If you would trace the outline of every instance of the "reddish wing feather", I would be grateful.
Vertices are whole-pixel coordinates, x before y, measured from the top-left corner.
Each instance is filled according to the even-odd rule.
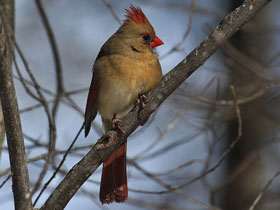
[[[96,104],[99,91],[100,86],[100,82],[95,78],[94,79],[94,74],[93,76],[88,95],[86,108],[85,115],[85,136],[87,136],[90,130],[91,126],[91,122],[93,121],[97,114],[97,109]]]

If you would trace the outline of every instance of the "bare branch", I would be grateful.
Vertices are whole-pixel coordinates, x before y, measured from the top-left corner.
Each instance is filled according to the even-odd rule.
[[[13,175],[11,172],[6,178],[0,185],[0,190],[5,184]]]
[[[54,34],[54,33],[49,22],[46,14],[41,2],[41,0],[35,0],[36,5],[38,9],[40,15],[48,36],[52,51],[55,64],[56,78],[56,88],[57,88],[56,92],[56,96],[54,105],[52,109],[52,114],[54,119],[59,105],[60,100],[64,93],[63,77],[62,70],[62,66],[59,54],[58,48]]]
[[[213,210],[222,210],[218,208],[209,204],[198,200],[192,196],[178,189],[176,189],[175,191],[174,189],[174,193],[181,196],[190,201],[202,207]],[[146,176],[153,180],[162,186],[163,186],[168,189],[174,188],[173,187],[162,180],[149,172],[145,170],[134,162],[131,162],[135,168],[136,168],[140,171]]]
[[[280,171],[279,171],[277,172],[276,172],[272,178],[270,178],[263,189],[258,195],[250,207],[249,210],[251,210],[255,209],[256,206],[262,197],[264,193],[265,193],[268,188],[272,183],[275,178],[280,175]]]
[[[67,156],[71,150],[79,136],[82,130],[83,130],[84,124],[83,124],[80,129],[76,136],[67,150],[63,156],[63,157],[59,165],[56,169],[52,176],[49,179],[45,184],[44,186],[37,197],[34,202],[34,206],[35,206],[40,197],[44,191],[48,186],[52,180],[53,180],[65,161]]]
[[[162,59],[168,56],[174,52],[176,51],[180,51],[181,46],[185,41],[189,34],[191,30],[193,19],[193,17],[195,13],[195,9],[197,4],[197,0],[192,0],[191,9],[189,17],[189,22],[188,20],[187,28],[180,41],[167,52],[164,55],[160,56],[160,59]]]
[[[12,66],[11,62],[12,54],[12,48],[10,44],[10,32],[6,29],[11,26],[2,17],[2,13],[4,9],[4,5],[0,5],[1,12],[0,19],[0,96],[3,109],[3,113],[7,137],[11,169],[12,174],[13,188],[14,199],[15,209],[20,210],[29,210],[33,209],[31,201],[30,187],[25,150],[19,113],[16,95],[12,75]],[[13,11],[13,2],[6,7],[8,8],[12,8]],[[7,11],[4,11],[4,14],[7,14]]]
[[[32,191],[33,195],[39,188],[44,177],[47,172],[48,166],[52,159],[54,153],[55,147],[56,137],[57,139],[55,121],[51,112],[49,108],[49,105],[42,92],[41,87],[37,81],[30,68],[29,67],[28,63],[22,51],[14,39],[14,43],[17,51],[19,55],[22,60],[26,70],[31,80],[38,95],[38,97],[33,94],[34,95],[31,95],[34,99],[39,101],[42,105],[43,106],[47,116],[49,125],[49,151],[47,159],[36,183]],[[22,82],[24,83],[22,83],[26,89],[27,93],[29,89],[25,83],[23,78],[16,64],[16,58],[14,58],[15,62],[16,69]]]
[[[230,89],[231,89],[235,104],[235,108],[238,121],[238,135],[236,139],[237,142],[241,137],[242,135],[242,122],[240,109],[237,102],[236,92],[234,86],[232,85],[230,85]]]
[[[113,16],[119,24],[122,24],[122,22],[114,10],[112,6],[108,0],[102,0],[107,7],[110,11]]]

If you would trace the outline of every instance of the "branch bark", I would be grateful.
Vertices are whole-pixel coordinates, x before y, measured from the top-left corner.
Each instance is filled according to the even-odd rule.
[[[5,129],[4,120],[2,108],[1,101],[0,99],[0,159],[1,161],[3,146],[5,138]]]
[[[30,193],[30,188],[26,157],[21,125],[17,101],[12,74],[12,62],[13,46],[10,41],[10,37],[12,37],[11,31],[13,31],[14,1],[6,0],[1,0],[0,3],[0,94],[7,137],[8,146],[12,177],[14,201],[15,209],[20,210],[33,210]],[[11,30],[8,30],[10,26]]]
[[[80,187],[88,178],[113,151],[117,149],[120,144],[140,125],[142,125],[147,121],[149,117],[171,93],[175,90],[215,52],[224,41],[230,37],[252,18],[258,11],[272,0],[245,0],[243,4],[225,17],[212,33],[196,48],[172,70],[167,74],[163,78],[157,86],[147,96],[148,102],[142,111],[136,110],[129,113],[124,120],[124,128],[125,134],[119,133],[115,131],[109,131],[105,136],[101,137],[91,150],[82,158],[82,160],[73,167],[50,196],[40,210],[60,210],[64,208]]]

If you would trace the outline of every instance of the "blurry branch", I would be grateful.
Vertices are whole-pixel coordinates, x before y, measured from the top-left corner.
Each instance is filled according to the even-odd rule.
[[[13,77],[20,81],[28,93],[36,100],[39,101],[39,104],[23,109],[20,110],[20,114],[43,106],[45,105],[40,102],[40,99],[36,97],[34,98],[35,95],[33,93],[33,97],[31,94],[32,94],[31,89],[27,87],[29,86],[33,86],[32,87],[36,88],[36,84],[33,83],[33,82],[26,79],[21,76],[20,70],[17,64],[17,60],[15,58],[14,62],[15,62],[16,71],[19,72],[19,77],[15,76]],[[83,92],[88,91],[88,88],[80,88],[82,89],[73,90],[65,92],[64,93],[65,98],[60,98],[61,102],[69,106],[78,112],[82,116],[84,115],[84,111],[80,109],[80,107],[69,97],[75,94],[78,94]],[[100,135],[104,134],[102,127],[102,126],[95,122],[93,122],[92,125],[95,131]],[[41,91],[51,96],[55,96],[56,94],[46,88],[42,87],[40,87]],[[55,99],[52,99],[46,102],[51,103],[55,101]],[[21,51],[18,45],[17,43],[17,48]],[[25,67],[26,65],[28,66],[26,62]],[[24,56],[23,59],[25,60]]]
[[[201,179],[210,173],[214,171],[221,165],[223,161],[228,155],[239,141],[240,141],[242,134],[242,120],[239,106],[237,103],[237,99],[234,86],[232,85],[230,86],[235,103],[235,109],[238,121],[238,132],[237,136],[230,145],[228,149],[224,152],[218,160],[212,167],[207,170],[205,170],[198,176],[192,179],[191,180],[180,185],[175,186],[165,191],[157,192],[153,192],[156,193],[161,194],[170,192],[177,189],[182,188],[197,181]]]
[[[0,185],[0,189],[4,186],[7,181],[11,178],[13,174],[11,172],[6,178]]]
[[[39,189],[43,180],[43,179],[47,172],[49,164],[53,161],[54,154],[56,145],[56,141],[57,137],[56,133],[55,118],[58,108],[64,93],[63,77],[62,70],[61,62],[58,50],[58,48],[53,31],[48,20],[47,16],[41,3],[41,0],[35,0],[35,2],[42,20],[44,26],[46,30],[52,51],[53,56],[55,65],[56,79],[56,91],[55,100],[53,105],[51,115],[51,119],[49,116],[49,122],[51,123],[49,127],[49,154],[38,179],[32,191],[32,195]]]
[[[234,142],[236,141],[235,145],[238,142],[242,135],[242,123],[241,114],[239,106],[237,102],[237,98],[235,89],[233,85],[230,85],[230,87],[234,100],[235,104],[235,108],[238,121],[238,135],[235,141]]]
[[[254,162],[255,161],[259,159],[259,155],[255,152],[257,151],[254,151],[247,155],[246,159],[245,157],[245,161],[243,161],[241,165],[239,165],[235,171],[226,179],[226,181],[219,183],[219,186],[211,190],[210,200],[213,201],[210,203],[214,203],[216,194],[222,191],[223,190],[239,176],[246,172],[248,169]]]
[[[223,99],[221,100],[217,99],[213,100],[206,98],[202,96],[196,98],[196,100],[206,104],[210,104],[222,106],[234,106],[236,102],[237,103],[238,105],[242,105],[253,101],[260,98],[265,95],[268,91],[279,86],[279,83],[275,81],[276,76],[270,78],[274,78],[273,82],[272,80],[267,81],[268,84],[266,84],[262,87],[257,87],[259,88],[253,91],[248,96],[244,96],[244,95],[238,97],[237,101],[235,102],[234,100],[228,99]],[[195,95],[190,91],[184,94],[187,94],[191,96],[189,97],[194,97]],[[267,65],[265,65],[266,67],[264,68],[267,68]],[[219,97],[214,97],[217,98]]]
[[[14,55],[14,59],[15,69],[17,72],[19,76],[21,83],[22,81],[23,86],[26,91],[31,97],[37,101],[40,101],[38,102],[42,103],[42,99],[40,97],[36,96],[36,94],[32,92],[30,88],[27,86],[25,82],[23,82],[24,80],[22,75],[19,69],[19,68],[16,57]],[[38,86],[37,88],[39,88]],[[21,56],[21,53],[20,54]]]
[[[70,151],[70,149],[64,150],[60,150],[58,151],[56,150],[54,155],[62,154],[64,155],[63,158],[65,161],[65,158],[70,152],[73,153],[73,151],[78,150],[87,149],[91,148],[91,145],[87,145],[89,146],[75,147]],[[29,158],[27,160],[28,163],[32,163],[39,160],[43,160],[47,158],[48,154],[48,152],[44,153],[43,153],[39,155]],[[7,174],[11,171],[10,168],[7,168],[3,170],[0,173],[0,177],[1,177]]]
[[[157,172],[153,173],[153,175],[158,176],[170,175],[171,174],[178,171],[178,170],[192,165],[196,163],[204,163],[205,161],[201,159],[193,159],[189,161],[187,161],[171,169],[167,170],[163,172]]]
[[[276,172],[274,176],[270,179],[269,180],[266,184],[262,191],[260,192],[252,204],[248,210],[254,210],[256,206],[264,194],[268,188],[272,183],[275,178],[280,175],[280,171]]]
[[[220,209],[207,203],[200,201],[188,194],[184,192],[179,189],[174,189],[176,190],[172,190],[175,194],[179,195],[192,202],[198,205],[207,209],[216,210],[220,210]],[[168,189],[170,189],[174,187],[170,185],[165,182],[153,174],[144,169],[138,165],[133,161],[132,160],[131,164],[142,173],[149,178],[153,180],[162,186]]]
[[[178,3],[179,1],[173,1],[162,2],[162,0],[159,4],[159,1],[147,0],[141,0],[141,2],[146,3],[147,3],[150,5],[152,5],[157,8],[166,8],[180,11],[184,12],[193,10],[191,5],[187,5],[184,3]],[[196,13],[203,16],[208,16],[217,18],[221,18],[226,14],[222,11],[224,10],[213,9],[206,6],[204,7],[201,5],[199,5],[196,9]]]
[[[63,164],[66,159],[67,155],[71,152],[71,150],[79,136],[84,127],[84,124],[83,124],[78,132],[76,136],[67,150],[63,156],[63,157],[60,163],[53,174],[44,185],[44,186],[41,190],[39,194],[36,198],[34,202],[34,206],[35,206],[40,197],[44,191],[48,186],[53,179],[54,179],[56,175],[59,171]]]
[[[236,103],[239,104],[237,105],[242,105],[253,101],[263,96],[266,92],[272,88],[276,87],[276,85],[272,84],[270,85],[268,85],[259,90],[254,93],[253,93],[249,96],[237,99]],[[218,104],[216,105],[231,106],[235,104],[235,102],[232,100],[218,100],[214,103]]]
[[[30,88],[27,87],[29,86],[35,87],[35,85],[30,81],[24,78],[23,77],[19,71],[20,71],[19,67],[18,66],[17,61],[15,61],[16,69],[17,73],[18,71],[19,77],[18,77],[14,75],[14,78],[20,81],[30,96],[32,94]],[[74,109],[82,115],[83,115],[83,111],[74,103],[67,101],[63,98],[59,99],[65,104],[69,106]],[[88,91],[88,88],[84,88],[80,89],[67,92],[64,93],[64,95],[68,96],[81,93],[82,92]],[[31,106],[27,108],[23,109],[20,110],[21,114],[23,112],[31,111],[34,109],[39,108],[43,106],[42,103],[38,103],[38,104]],[[54,93],[46,88],[42,87],[41,86],[41,91],[45,93],[50,96],[54,96],[55,98],[55,93]],[[55,99],[53,99],[46,101],[49,103],[55,102]]]
[[[45,153],[41,154],[37,156],[30,158],[27,160],[27,163],[29,163],[44,159],[47,157],[48,153]],[[1,177],[9,173],[11,170],[10,168],[7,168],[3,170],[0,172],[0,177]]]
[[[264,66],[267,67],[271,66],[275,60],[279,58],[280,56],[280,52],[277,53],[271,58],[267,61],[266,61]]]
[[[27,89],[27,85],[30,86],[35,87],[35,85],[30,81],[24,78],[20,74],[22,73],[19,73],[19,77],[15,75],[14,74],[14,78],[20,81],[25,88],[26,89]],[[77,103],[72,103],[72,101],[67,100],[67,101],[63,98],[59,99],[65,104],[69,106],[74,109],[82,115],[84,114],[83,110],[80,109],[76,104]],[[65,92],[64,91],[64,96],[69,96],[77,94],[88,91],[88,88],[80,88],[82,89],[73,90]],[[24,109],[20,110],[21,113],[24,112],[30,111],[34,109],[42,107],[42,104],[40,103],[35,105],[34,105]],[[55,97],[56,94],[49,90],[49,89],[42,87],[41,86],[41,91],[47,94],[48,95]],[[16,61],[15,63],[17,72],[20,71],[18,65]],[[50,103],[51,103],[55,101],[55,99],[52,99],[47,102]],[[30,89],[28,88],[29,90],[26,90],[29,94]]]
[[[256,61],[252,59],[239,50],[231,44],[229,42],[225,42],[222,47],[222,48],[226,54],[236,62],[243,66],[246,70],[247,69],[252,72],[257,76],[258,76],[266,81],[270,81],[276,78],[276,75],[274,75],[270,72],[269,78],[263,73],[265,69],[265,65],[262,65]]]
[[[100,203],[98,198],[95,196],[97,195],[84,189],[81,189],[81,192],[85,195],[89,197],[91,201],[93,201],[94,204],[101,210],[109,210],[108,208]]]
[[[55,121],[49,107],[49,105],[47,101],[42,92],[41,87],[37,81],[30,68],[21,49],[19,47],[16,41],[14,39],[14,42],[16,49],[19,54],[19,55],[30,78],[33,84],[36,91],[37,95],[34,94],[29,87],[25,84],[24,79],[21,73],[17,64],[17,60],[15,56],[14,57],[15,68],[25,89],[29,94],[33,98],[41,103],[46,113],[48,120],[50,134],[49,137],[49,151],[48,156],[42,170],[36,183],[32,191],[32,194],[36,192],[39,188],[44,177],[48,169],[48,166],[52,159],[55,148],[53,145],[57,138]]]
[[[114,10],[112,6],[109,1],[110,0],[102,0],[107,7],[110,11],[113,16],[120,25],[122,24],[122,22]]]
[[[158,157],[166,152],[167,152],[173,149],[183,146],[183,145],[188,143],[192,140],[194,140],[197,136],[201,134],[201,129],[200,131],[188,137],[183,137],[173,141],[170,143],[166,145],[158,150],[157,150],[152,153],[145,155],[147,156],[141,157],[141,161],[146,161],[156,157]],[[138,158],[137,160],[139,160]]]
[[[187,208],[184,205],[180,204],[172,204],[169,202],[167,202],[163,204],[161,204],[155,201],[153,202],[149,201],[146,199],[144,199],[134,198],[130,196],[126,203],[134,206],[138,208],[145,209],[156,209],[173,210],[184,210]],[[181,205],[183,206],[178,206]],[[163,207],[164,205],[164,209]]]
[[[9,154],[11,169],[13,186],[14,204],[16,210],[29,210],[33,209],[32,206],[30,192],[30,187],[24,143],[16,95],[12,75],[12,63],[13,45],[10,41],[10,38],[13,34],[13,17],[9,17],[14,14],[14,1],[0,1],[0,95],[3,111],[4,120],[6,131]],[[3,18],[4,16],[9,18]]]
[[[211,79],[200,92],[192,96],[192,97],[189,101],[178,113],[175,117],[166,127],[160,134],[158,138],[141,151],[132,158],[134,160],[141,158],[143,155],[147,153],[151,150],[162,140],[165,135],[169,133],[172,129],[174,129],[176,124],[184,117],[186,113],[193,104],[201,95],[205,93],[211,84],[213,83],[214,79]],[[170,149],[170,145],[166,148]],[[176,145],[173,141],[172,144]],[[161,151],[161,153],[164,153],[164,151]]]
[[[203,172],[198,176],[192,179],[191,180],[180,185],[174,186],[170,186],[167,190],[161,191],[145,191],[145,193],[156,194],[162,194],[171,192],[184,187],[195,182],[195,181],[200,180],[207,175],[215,170],[220,166],[222,162],[228,155],[235,146],[239,141],[241,139],[242,133],[242,120],[241,116],[240,109],[237,103],[237,99],[234,86],[232,85],[230,86],[235,103],[235,108],[238,121],[238,133],[236,138],[231,144],[227,150],[223,153],[216,163],[212,167],[207,170],[203,170]]]
[[[55,118],[56,114],[59,104],[60,100],[64,93],[63,76],[62,71],[62,67],[57,45],[54,34],[49,22],[46,14],[42,5],[41,0],[35,0],[35,2],[42,20],[44,26],[46,30],[50,43],[50,44],[52,51],[55,65],[56,77],[56,95],[55,102],[53,106],[52,111],[53,118]]]
[[[191,30],[193,19],[193,17],[195,13],[195,9],[197,4],[197,0],[192,0],[191,9],[189,17],[189,19],[186,31],[183,36],[181,40],[176,44],[171,49],[161,56],[160,55],[160,59],[162,59],[168,56],[174,52],[179,51],[183,51],[183,49],[181,48],[189,34]]]
[[[159,83],[147,96],[148,101],[145,107],[140,112],[136,109],[128,114],[123,121],[124,121],[124,125],[122,128],[125,134],[114,131],[107,132],[106,135],[102,136],[92,148],[69,172],[53,192],[42,207],[41,210],[59,210],[64,208],[80,187],[99,166],[106,159],[112,154],[139,125],[143,125],[147,121],[149,117],[171,93],[175,90],[215,52],[220,47],[222,43],[236,32],[256,14],[256,13],[272,0],[261,0],[255,1],[249,0],[245,0],[243,4],[225,17],[212,33],[208,35],[200,45],[195,49],[173,69],[163,77],[163,78]],[[224,153],[217,165],[217,166],[206,172],[209,173],[215,170],[224,158],[231,150],[230,148],[226,153]],[[235,142],[236,144],[240,137],[238,136]],[[231,147],[235,145],[232,143]]]

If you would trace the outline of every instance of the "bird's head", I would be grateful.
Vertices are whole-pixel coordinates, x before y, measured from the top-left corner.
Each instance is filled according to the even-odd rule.
[[[119,30],[118,33],[122,38],[125,42],[126,44],[130,46],[132,50],[140,52],[144,52],[148,50],[152,51],[155,47],[162,45],[163,43],[160,38],[157,37],[154,30],[152,26],[141,9],[132,5],[130,5],[129,9],[125,10],[126,14],[126,18],[124,21],[124,23]]]

